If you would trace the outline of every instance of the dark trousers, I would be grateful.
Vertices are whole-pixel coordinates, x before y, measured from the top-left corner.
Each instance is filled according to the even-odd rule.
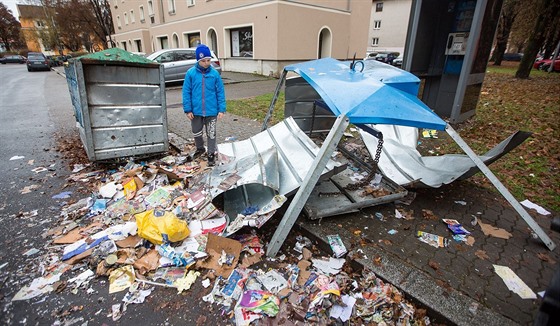
[[[216,151],[216,126],[217,116],[210,116],[206,117],[200,116],[195,116],[191,122],[192,131],[194,136],[196,148],[200,150],[204,149],[203,128],[204,126],[206,132],[208,147],[207,154],[214,154]]]

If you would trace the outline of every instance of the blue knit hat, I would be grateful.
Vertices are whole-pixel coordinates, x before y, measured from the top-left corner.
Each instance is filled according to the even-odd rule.
[[[196,49],[195,54],[196,52],[196,57],[197,61],[198,61],[205,58],[211,58],[211,52],[209,48],[205,45],[203,44],[199,44]]]

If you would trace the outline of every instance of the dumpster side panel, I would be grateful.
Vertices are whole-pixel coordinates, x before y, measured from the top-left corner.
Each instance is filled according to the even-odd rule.
[[[94,153],[94,160],[103,160],[131,156],[137,156],[164,152],[168,150],[168,142],[165,97],[165,86],[161,79],[161,70],[159,66],[147,65],[83,63],[83,71],[87,100],[87,118],[90,123],[91,141]]]

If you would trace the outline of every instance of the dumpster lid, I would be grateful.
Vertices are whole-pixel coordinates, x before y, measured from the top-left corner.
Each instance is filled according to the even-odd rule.
[[[137,64],[141,64],[160,65],[153,61],[139,55],[134,54],[125,50],[118,48],[112,48],[98,52],[92,53],[75,58],[75,60],[85,61],[90,62],[111,62],[120,63]]]

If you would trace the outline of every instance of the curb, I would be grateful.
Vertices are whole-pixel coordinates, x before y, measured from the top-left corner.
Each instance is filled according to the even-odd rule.
[[[391,254],[370,246],[351,251],[347,255],[351,262],[362,268],[366,268],[372,271],[380,278],[396,287],[411,300],[427,308],[433,316],[443,320],[447,324],[461,325],[510,326],[519,324],[488,308],[466,295],[452,288],[443,288],[433,278]],[[325,239],[330,234],[339,234],[343,240],[350,239],[353,235],[347,230],[343,228],[332,230],[318,224],[305,222],[305,219],[296,223],[300,230],[318,243],[325,252],[333,252]]]

